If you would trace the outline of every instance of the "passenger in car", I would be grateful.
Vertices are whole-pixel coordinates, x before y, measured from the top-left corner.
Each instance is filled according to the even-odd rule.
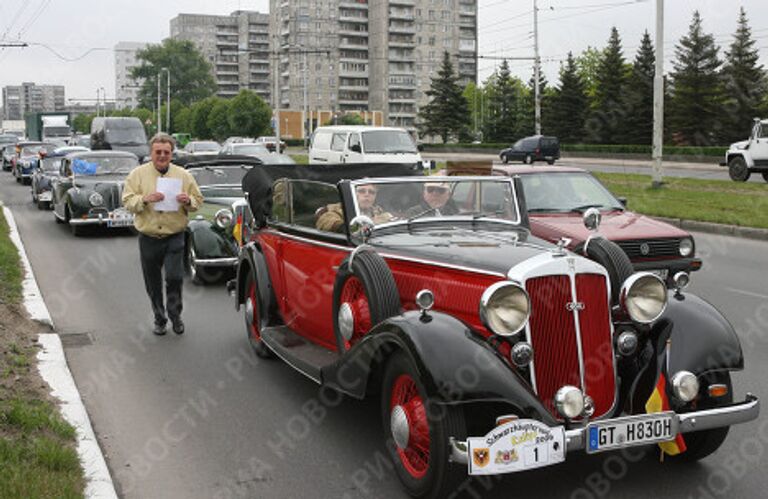
[[[375,203],[378,190],[377,186],[372,184],[364,184],[356,187],[357,202],[360,215],[364,215],[370,217],[375,224],[385,223],[393,219],[393,216]],[[344,218],[341,203],[333,203],[319,209],[316,224],[316,228],[320,230],[332,232],[343,232]]]
[[[425,182],[423,187],[422,200],[420,204],[410,207],[405,213],[405,217],[408,218],[425,214],[432,214],[433,216],[452,215],[458,214],[459,210],[451,197],[451,191],[449,183],[445,182]]]

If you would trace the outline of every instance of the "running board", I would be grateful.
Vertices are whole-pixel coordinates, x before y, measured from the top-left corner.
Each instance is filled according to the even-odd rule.
[[[265,327],[261,333],[263,341],[275,354],[292,367],[319,384],[322,383],[321,369],[338,361],[338,354],[308,341],[286,326]]]

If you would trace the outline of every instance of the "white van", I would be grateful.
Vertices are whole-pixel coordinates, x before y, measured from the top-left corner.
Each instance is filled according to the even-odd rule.
[[[314,131],[309,151],[309,164],[366,163],[407,163],[414,164],[421,163],[422,159],[412,138],[405,129],[390,127],[356,126],[325,126],[319,127]]]

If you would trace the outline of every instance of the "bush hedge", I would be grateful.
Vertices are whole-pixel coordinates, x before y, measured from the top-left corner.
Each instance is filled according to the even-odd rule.
[[[568,152],[585,152],[631,154],[644,154],[650,156],[652,152],[652,147],[647,145],[612,145],[590,144],[561,144],[561,151]],[[697,147],[664,146],[664,155],[707,156],[717,157],[724,156],[727,147],[723,146]],[[424,150],[431,150],[435,151],[444,150],[481,150],[485,152],[486,150],[499,151],[509,147],[509,144],[491,143],[476,144],[462,143],[454,144],[424,144]]]

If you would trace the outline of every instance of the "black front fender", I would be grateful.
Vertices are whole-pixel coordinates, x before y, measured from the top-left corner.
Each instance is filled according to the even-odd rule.
[[[263,325],[272,325],[278,322],[279,313],[270,275],[265,258],[258,243],[250,242],[241,249],[236,278],[237,285],[235,294],[237,311],[245,301],[247,291],[246,286],[248,277],[253,276],[257,283],[258,297],[262,317]]]
[[[691,294],[670,296],[667,307],[662,317],[654,328],[670,328],[669,363],[669,375],[681,370],[686,370],[698,375],[711,371],[726,370],[742,370],[744,363],[741,345],[734,329],[724,316],[712,305],[701,298]]]
[[[419,312],[413,311],[389,319],[376,326],[372,331],[337,362],[324,368],[322,372],[323,382],[339,390],[359,398],[364,397],[373,371],[384,365],[388,356],[395,351],[403,351],[411,357],[430,396],[439,403],[458,404],[477,402],[498,402],[510,405],[510,411],[524,417],[531,417],[552,425],[558,424],[541,403],[525,381],[486,341],[471,330],[469,326],[449,315],[433,312],[423,315]]]
[[[222,229],[214,228],[210,222],[206,220],[191,220],[187,226],[189,244],[192,244],[197,257],[206,259],[215,258],[231,258],[237,256],[237,246],[233,236]]]

